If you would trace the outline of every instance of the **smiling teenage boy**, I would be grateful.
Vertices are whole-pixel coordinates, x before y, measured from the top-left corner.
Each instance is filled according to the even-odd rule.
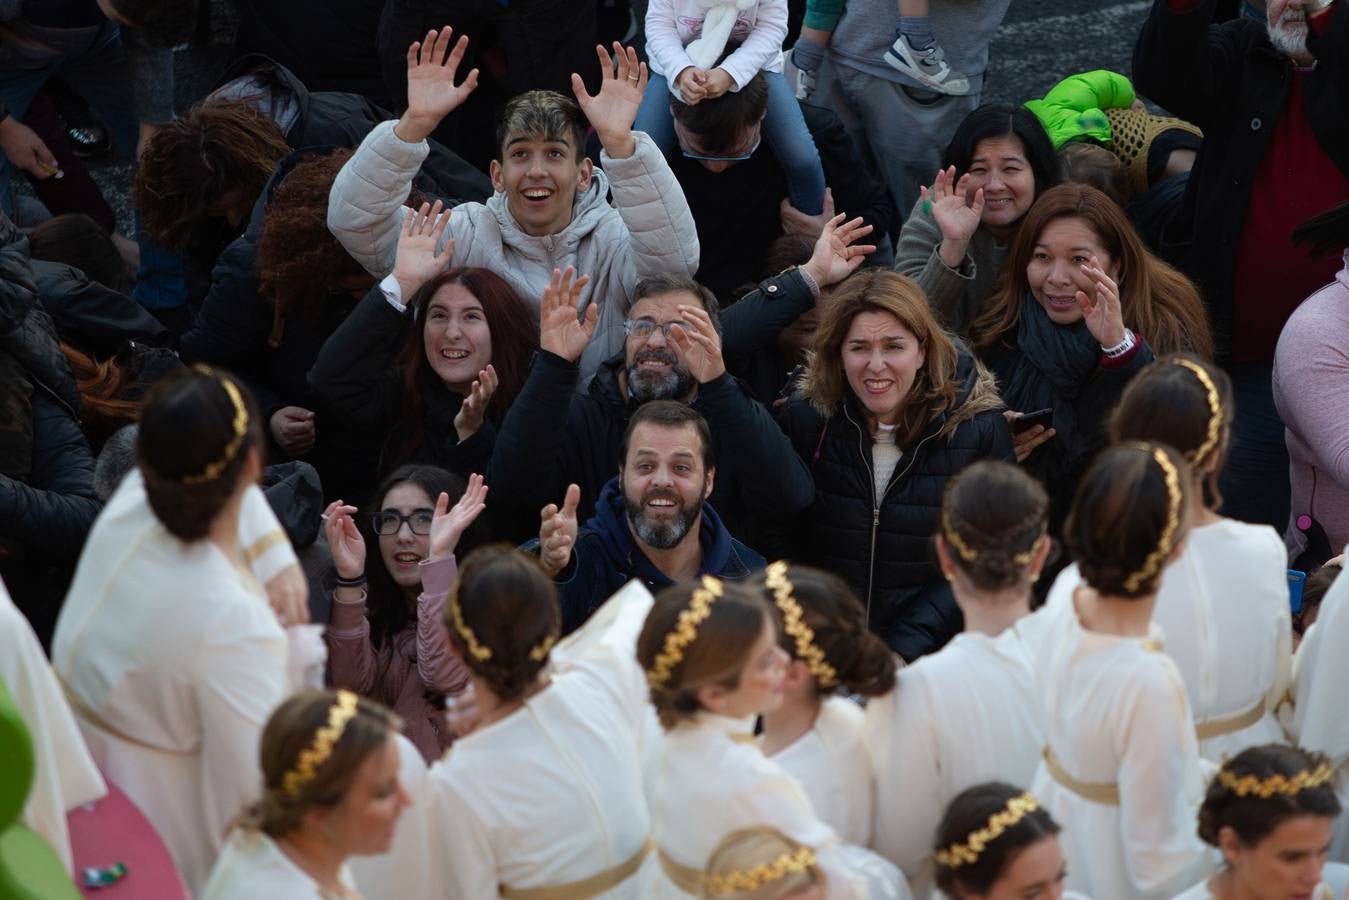
[[[551,91],[532,91],[512,99],[505,105],[498,130],[498,155],[489,172],[496,193],[485,204],[465,203],[454,208],[445,235],[449,266],[482,266],[504,277],[535,311],[555,269],[570,265],[592,276],[580,304],[598,304],[598,328],[580,363],[585,376],[624,346],[623,322],[638,278],[659,274],[693,275],[698,266],[699,246],[691,211],[662,154],[647,135],[630,130],[647,81],[646,66],[638,63],[635,51],[614,43],[617,65],[602,47],[596,47],[603,75],[599,93],[591,97],[577,76],[572,76],[577,102]],[[406,210],[402,205],[427,151],[426,139],[442,118],[462,103],[477,85],[477,69],[456,85],[455,75],[468,43],[463,36],[451,47],[451,29],[447,27],[410,47],[408,55],[408,109],[398,121],[381,123],[367,137],[335,180],[328,212],[329,227],[355,259],[377,277],[389,276]],[[583,153],[587,121],[601,141],[603,171],[596,170]],[[389,301],[400,307],[406,299],[392,277],[381,284]]]

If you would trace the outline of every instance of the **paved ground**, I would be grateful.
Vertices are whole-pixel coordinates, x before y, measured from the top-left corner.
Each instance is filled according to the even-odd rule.
[[[1150,5],[1150,0],[1015,0],[994,43],[984,99],[992,101],[1019,102],[1042,93],[1066,75],[1097,68],[1109,68],[1129,74],[1133,41]],[[212,0],[217,12],[217,43],[209,47],[191,47],[179,51],[176,60],[176,94],[181,111],[205,94],[224,62],[231,24],[228,3]],[[98,162],[94,172],[125,228],[129,222],[128,187],[131,167],[108,160]]]

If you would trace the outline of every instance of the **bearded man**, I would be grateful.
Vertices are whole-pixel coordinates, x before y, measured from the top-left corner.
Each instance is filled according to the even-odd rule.
[[[765,568],[765,560],[733,537],[707,500],[712,492],[717,471],[707,422],[686,403],[655,399],[640,406],[631,417],[621,444],[619,474],[602,488],[594,516],[578,529],[576,511],[580,490],[572,484],[561,507],[545,507],[538,545],[540,560],[557,582],[564,635],[579,626],[610,596],[632,578],[641,579],[652,591],[706,574],[732,580],[747,578]]]
[[[1209,308],[1219,360],[1231,375],[1237,409],[1228,461],[1220,483],[1226,516],[1270,524],[1282,532],[1289,519],[1288,460],[1283,427],[1273,403],[1270,377],[1275,344],[1286,320],[1303,299],[1333,279],[1339,258],[1315,258],[1290,240],[1295,225],[1349,198],[1349,4],[1346,0],[1267,0],[1265,23],[1243,17],[1210,26],[1218,0],[1156,0],[1134,51],[1134,83],[1139,92],[1202,128],[1205,139],[1190,177],[1185,203],[1163,237],[1166,248],[1200,287]]]

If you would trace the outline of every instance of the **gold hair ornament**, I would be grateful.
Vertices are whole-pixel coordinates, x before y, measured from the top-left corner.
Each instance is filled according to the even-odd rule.
[[[948,511],[943,508],[941,520],[943,535],[947,543],[967,562],[972,562],[976,560],[979,554],[977,550],[969,546],[953,525]],[[1028,550],[1014,555],[1012,559],[1014,564],[1022,567],[1030,565],[1046,537],[1046,528],[1043,524],[1037,536]]]
[[[1335,771],[1329,762],[1322,762],[1314,768],[1301,771],[1292,776],[1277,774],[1264,778],[1253,775],[1239,776],[1225,768],[1219,772],[1218,779],[1221,785],[1239,797],[1255,796],[1266,800],[1276,793],[1290,796],[1295,795],[1304,790],[1320,786],[1330,781]]]
[[[338,690],[335,702],[329,707],[326,724],[316,731],[309,746],[300,753],[294,767],[285,773],[282,784],[284,793],[293,798],[298,796],[303,787],[311,780],[330,756],[334,747],[340,740],[347,724],[357,714],[358,696],[349,690]]]
[[[712,603],[724,595],[722,583],[712,576],[704,575],[698,587],[694,590],[688,607],[680,612],[674,628],[666,634],[662,649],[647,672],[647,679],[651,688],[660,688],[670,679],[673,670],[682,660],[686,650],[696,638],[698,626],[710,615]]]
[[[1124,589],[1131,593],[1138,590],[1139,585],[1155,576],[1166,558],[1174,548],[1175,538],[1180,526],[1183,496],[1179,472],[1165,452],[1158,448],[1151,448],[1145,444],[1136,444],[1136,448],[1149,452],[1151,457],[1162,470],[1168,494],[1167,520],[1157,546],[1145,559],[1139,570],[1129,575],[1124,581]]]
[[[450,592],[448,600],[452,624],[455,630],[463,640],[470,655],[479,662],[485,662],[491,659],[493,655],[492,649],[482,644],[464,618],[462,608],[458,600],[458,582]],[[529,651],[528,657],[531,661],[538,662],[545,660],[556,641],[556,635],[550,633]]]
[[[813,849],[807,846],[803,846],[793,852],[785,853],[770,862],[745,871],[736,871],[708,877],[705,889],[709,895],[725,895],[755,890],[764,885],[778,881],[790,875],[804,872],[816,865],[816,855]]]
[[[1206,458],[1217,446],[1221,439],[1223,411],[1220,396],[1216,386],[1208,372],[1201,366],[1187,359],[1177,357],[1173,363],[1190,371],[1200,383],[1205,392],[1210,414],[1205,438],[1198,448],[1184,455],[1191,464],[1197,464]]]
[[[237,387],[230,379],[219,376],[209,367],[199,364],[193,366],[193,371],[215,378],[223,388],[230,400],[234,410],[232,423],[233,435],[226,445],[219,459],[207,465],[201,473],[180,477],[180,483],[184,485],[194,485],[215,481],[236,457],[247,432],[249,421],[247,408]]]
[[[794,590],[788,576],[788,564],[784,561],[776,561],[765,569],[765,582],[783,616],[784,632],[795,641],[796,656],[808,664],[809,671],[821,688],[830,688],[837,682],[837,671],[828,661],[822,649],[814,643],[814,631],[804,620],[804,612],[799,602],[794,596]]]
[[[944,850],[937,851],[934,858],[938,864],[949,869],[956,869],[967,864],[973,864],[988,845],[1018,823],[1028,814],[1038,809],[1039,805],[1034,796],[1027,792],[1010,799],[1004,809],[992,815],[985,827],[971,833],[964,843],[955,844]]]

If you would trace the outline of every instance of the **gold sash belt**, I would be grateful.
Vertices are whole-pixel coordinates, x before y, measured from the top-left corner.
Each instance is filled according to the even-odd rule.
[[[1244,713],[1196,724],[1196,736],[1201,741],[1237,732],[1254,724],[1262,718],[1267,710],[1263,697],[1254,707]]]
[[[680,889],[693,896],[699,896],[702,892],[704,877],[702,871],[682,864],[673,859],[662,849],[657,849],[658,858],[662,869],[669,879]]]
[[[1118,806],[1120,802],[1118,785],[1114,783],[1090,783],[1077,780],[1066,771],[1050,747],[1046,745],[1043,751],[1043,757],[1050,775],[1059,784],[1086,800],[1103,805]]]
[[[510,900],[587,900],[616,888],[637,872],[654,847],[654,840],[649,836],[642,846],[626,861],[588,878],[555,886],[519,889],[500,886],[500,897]]]

